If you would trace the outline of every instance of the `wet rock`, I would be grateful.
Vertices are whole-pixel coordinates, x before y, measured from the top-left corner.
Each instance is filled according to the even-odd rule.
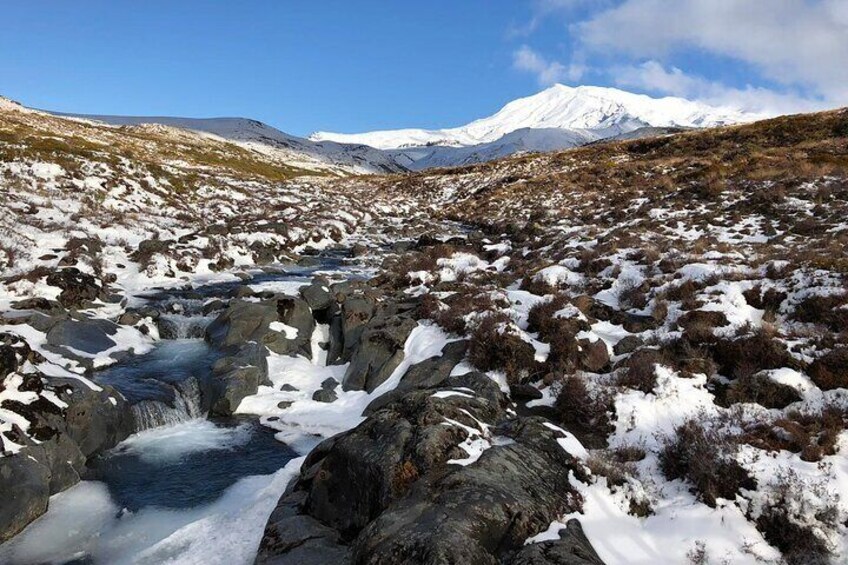
[[[215,312],[220,311],[226,308],[226,303],[219,299],[213,299],[203,305],[202,310],[202,315],[207,316]]]
[[[68,404],[65,415],[65,419],[68,436],[78,445],[81,452],[86,458],[113,447],[135,432],[132,413],[123,397],[108,386],[99,391],[94,391],[80,381],[62,379],[59,397]]]
[[[4,345],[0,345],[0,381],[9,374],[18,370],[18,359],[15,350],[11,346],[3,344]]]
[[[321,384],[321,389],[330,391],[334,390],[338,387],[340,383],[335,379],[331,377],[326,378]]]
[[[543,395],[537,388],[530,384],[518,383],[509,385],[510,392],[510,396],[513,400],[526,401],[541,399]]]
[[[417,324],[413,319],[405,317],[373,319],[362,333],[357,347],[344,377],[343,385],[344,391],[357,390],[364,390],[370,393],[388,379],[404,358],[404,343]]]
[[[558,539],[526,545],[506,562],[510,565],[604,565],[584,533],[579,521],[575,519],[571,519],[566,523],[566,527],[560,530]]]
[[[78,309],[88,305],[100,296],[102,289],[94,276],[82,272],[76,268],[66,268],[49,274],[46,279],[46,283],[51,286],[55,286],[63,290],[58,297],[59,303],[64,307],[70,309]]]
[[[38,460],[44,460],[43,448],[39,446],[25,447],[18,455],[0,457],[0,543],[9,539],[46,511],[50,494],[50,472],[47,466]],[[28,457],[36,452],[38,456]]]
[[[228,416],[234,413],[241,401],[246,397],[257,393],[259,385],[270,385],[268,378],[267,351],[264,346],[256,343],[247,343],[235,355],[219,359],[213,366],[213,376],[210,393],[212,397],[209,403],[214,414]]]
[[[268,333],[271,322],[277,321],[276,304],[268,302],[251,302],[240,300],[232,300],[226,310],[206,327],[206,340],[216,347],[223,348],[237,347],[251,341],[261,341],[264,335]]]
[[[293,392],[298,391],[298,389],[292,385],[287,383],[281,386],[279,390],[284,392],[288,391],[289,392]]]
[[[360,563],[398,563],[414,562],[423,554],[433,563],[499,563],[504,554],[523,548],[526,539],[546,529],[553,520],[564,514],[581,510],[581,496],[570,486],[571,474],[578,480],[587,480],[581,463],[565,451],[557,442],[558,433],[547,428],[543,419],[531,418],[514,422],[502,431],[514,439],[514,443],[488,448],[473,465],[455,468],[416,483],[406,496],[397,500],[367,525],[358,535],[353,545],[353,561]]]

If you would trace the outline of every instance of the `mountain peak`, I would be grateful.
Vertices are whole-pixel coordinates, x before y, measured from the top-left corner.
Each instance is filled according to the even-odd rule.
[[[750,121],[760,117],[729,108],[716,107],[676,97],[655,98],[614,88],[585,85],[577,86],[555,84],[540,92],[508,103],[494,115],[474,121],[464,126],[438,130],[409,129],[373,132],[361,134],[342,134],[319,132],[312,135],[311,139],[365,144],[382,149],[393,149],[439,145],[448,146],[468,146],[493,142],[512,132],[525,129],[589,130],[599,138],[624,134],[645,127],[710,127]]]

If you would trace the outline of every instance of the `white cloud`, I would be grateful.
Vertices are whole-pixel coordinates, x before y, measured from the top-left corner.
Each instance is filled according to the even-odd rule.
[[[524,45],[513,53],[513,68],[536,75],[538,83],[542,86],[548,86],[564,80],[570,82],[579,81],[585,71],[585,67],[578,63],[573,63],[567,66],[557,61],[548,60],[528,46]]]
[[[601,10],[586,20],[571,27],[582,49],[608,53],[611,49],[631,59],[651,58],[661,60],[676,49],[693,48],[749,64],[765,79],[789,87],[815,93],[831,106],[848,104],[848,0],[675,0],[625,0],[614,7]],[[643,78],[650,72],[666,91],[703,92],[718,98],[735,94],[749,100],[761,99],[764,104],[805,103],[802,97],[786,97],[764,88],[733,89],[688,76],[677,68],[660,74],[656,66],[640,67]],[[808,105],[818,106],[815,97]]]
[[[772,115],[784,114],[824,108],[828,105],[825,101],[811,99],[795,95],[778,93],[768,89],[749,85],[744,88],[733,88],[718,82],[691,75],[676,67],[666,68],[657,61],[651,60],[638,65],[618,66],[609,70],[617,85],[624,87],[632,87],[665,94],[703,101],[712,105],[728,106],[759,114]]]

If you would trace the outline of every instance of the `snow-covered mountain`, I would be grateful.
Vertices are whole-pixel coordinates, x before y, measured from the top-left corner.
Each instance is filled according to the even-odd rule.
[[[297,167],[340,173],[381,173],[455,166],[484,162],[520,153],[556,151],[604,139],[659,134],[665,128],[703,128],[752,121],[764,117],[724,107],[716,107],[675,97],[655,98],[604,87],[555,85],[537,94],[510,102],[495,114],[460,127],[436,130],[408,129],[352,134],[317,132],[307,139],[288,134],[256,120],[241,118],[217,118],[145,117],[58,114],[116,125],[159,124],[209,134],[269,155]]]
[[[570,147],[591,141],[618,136],[646,128],[701,128],[753,121],[763,117],[724,107],[716,107],[675,97],[653,98],[616,89],[590,86],[571,87],[555,85],[537,94],[510,102],[495,114],[460,127],[439,130],[405,129],[353,134],[318,132],[309,136],[312,141],[363,144],[390,151],[398,162],[410,168],[417,169],[490,160],[520,151],[549,151]]]
[[[120,116],[67,114],[53,113],[62,116],[86,119],[113,125],[128,125],[157,124],[211,134],[215,136],[281,159],[291,165],[316,170],[325,170],[344,173],[375,173],[400,172],[404,170],[385,152],[366,145],[341,143],[332,141],[313,141],[285,133],[257,120],[229,117],[208,119],[152,116]]]

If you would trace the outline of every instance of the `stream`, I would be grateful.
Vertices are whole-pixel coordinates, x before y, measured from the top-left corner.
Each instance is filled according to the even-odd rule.
[[[275,433],[253,417],[206,418],[200,391],[220,353],[202,339],[204,328],[218,313],[203,315],[203,305],[212,299],[228,297],[244,283],[257,289],[291,293],[318,273],[348,279],[362,274],[346,268],[339,258],[327,257],[309,267],[256,275],[251,281],[216,284],[189,290],[155,290],[144,297],[146,304],[166,313],[160,327],[169,327],[169,339],[162,339],[151,352],[124,360],[90,376],[96,383],[112,385],[129,400],[139,431],[114,448],[89,461],[83,482],[50,498],[49,511],[0,548],[0,564],[191,563],[251,563],[267,518],[287,484],[299,469],[301,454],[275,438]]]

